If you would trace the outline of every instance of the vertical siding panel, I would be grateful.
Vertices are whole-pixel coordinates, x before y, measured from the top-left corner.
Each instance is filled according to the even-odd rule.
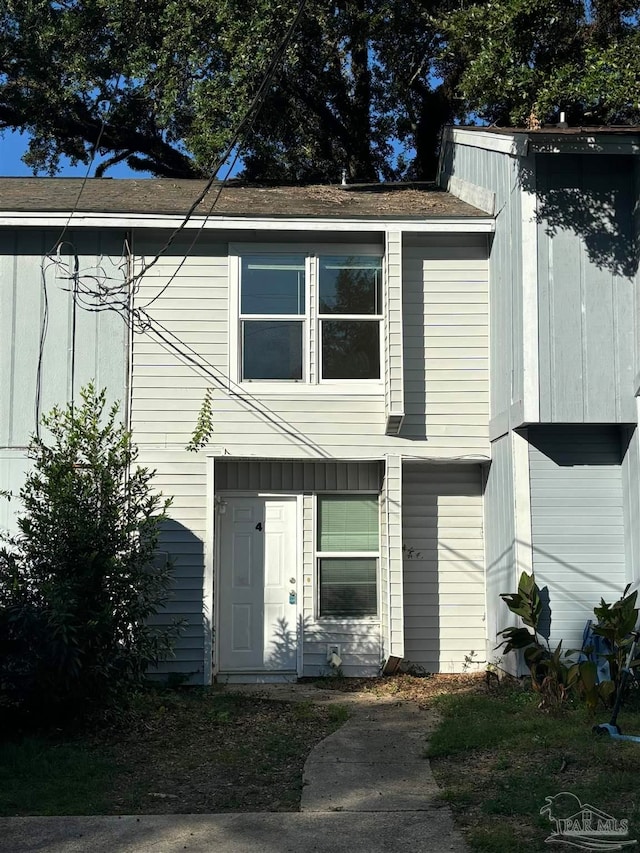
[[[640,439],[638,427],[623,428],[623,448],[627,448],[623,458],[622,467],[622,474],[624,505],[624,521],[626,568],[626,582],[636,584],[640,579],[640,479],[637,474],[640,469]]]
[[[599,154],[537,155],[540,195],[538,223],[540,292],[541,417],[552,422],[633,422],[636,417],[634,401],[634,277],[629,264],[633,251],[634,204],[633,167],[630,157]],[[593,230],[574,213],[577,198],[593,222],[602,223]]]
[[[13,445],[13,421],[15,416],[14,403],[15,360],[18,353],[15,330],[17,301],[16,259],[16,231],[0,230],[0,414],[0,445],[5,447]],[[32,322],[39,316],[39,312],[32,317]]]
[[[522,242],[520,160],[501,153],[468,146],[462,143],[455,146],[455,154],[445,158],[445,177],[454,176],[475,185],[479,185],[495,193],[495,208],[496,212],[495,233],[491,246],[490,303],[490,323],[491,329],[490,356],[492,367],[490,409],[491,419],[507,417],[512,403],[520,402],[523,397],[523,354],[522,350],[523,330],[522,295],[518,285],[522,280],[521,260],[518,248]]]
[[[35,402],[41,332],[44,314],[43,265],[45,270],[48,320],[42,360],[40,413],[46,412],[56,404],[65,404],[72,397],[70,370],[73,340],[72,329],[73,300],[68,272],[58,271],[55,262],[43,256],[51,247],[56,235],[51,232],[23,229],[19,231],[3,230],[0,251],[2,255],[0,305],[2,340],[0,352],[0,377],[2,410],[0,414],[0,446],[25,447],[36,427]],[[125,400],[126,394],[127,338],[122,320],[111,312],[95,313],[78,306],[76,310],[75,363],[75,392],[92,378],[99,387],[106,387],[110,400]],[[80,272],[90,282],[110,270],[99,250],[98,235],[79,235],[70,231],[67,236],[66,254],[61,255],[62,264],[70,264],[70,247],[78,254]]]
[[[380,497],[380,605],[380,621],[381,653],[382,659],[387,660],[390,655],[391,642],[390,631],[389,595],[389,564],[388,555],[389,551],[388,524],[387,525],[389,495],[386,487],[387,481],[387,468]]]
[[[492,444],[492,462],[487,472],[484,498],[487,622],[487,660],[491,662],[500,660],[501,654],[496,648],[498,641],[497,633],[514,622],[500,597],[501,593],[513,592],[517,583],[515,552],[515,516],[514,479],[511,435],[507,434]]]

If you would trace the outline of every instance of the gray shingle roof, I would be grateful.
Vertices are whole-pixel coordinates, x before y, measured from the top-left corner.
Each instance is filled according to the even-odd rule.
[[[195,214],[207,214],[215,200],[211,215],[258,217],[401,218],[433,218],[486,217],[485,213],[463,202],[431,183],[333,186],[269,186],[247,185],[231,181],[222,188],[215,184]],[[82,188],[82,178],[0,178],[0,211],[15,212],[68,212],[72,210],[95,213],[184,215],[205,185],[205,181],[162,179],[89,179]]]

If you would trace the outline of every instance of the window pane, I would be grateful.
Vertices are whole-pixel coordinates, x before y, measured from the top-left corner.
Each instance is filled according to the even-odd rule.
[[[381,314],[381,259],[357,255],[356,257],[324,257],[320,259],[319,286],[319,309],[321,314]]]
[[[242,258],[241,275],[241,314],[287,314],[299,315],[305,313],[305,256],[247,256]]]
[[[320,558],[319,563],[320,587],[320,616],[358,617],[376,615],[377,611],[376,568],[376,558]]]
[[[303,366],[302,351],[302,343],[303,323],[299,321],[284,321],[271,320],[267,321],[242,321],[243,356],[242,379],[272,379],[297,380],[302,379]]]
[[[379,321],[322,321],[322,379],[380,379],[380,358]]]
[[[374,496],[363,497],[356,495],[352,496],[322,496],[318,498],[318,551],[379,551],[379,522],[378,499]]]

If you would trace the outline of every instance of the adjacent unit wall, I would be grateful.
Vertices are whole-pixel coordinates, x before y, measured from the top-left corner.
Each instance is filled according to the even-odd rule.
[[[520,171],[523,166],[523,160],[504,153],[473,146],[461,140],[455,144],[450,140],[445,142],[440,169],[440,181],[445,187],[450,185],[452,179],[463,182],[470,187],[482,188],[493,194],[496,219],[490,250],[490,347],[491,379],[490,417],[495,423],[493,431],[505,431],[517,415],[511,412],[511,406],[522,402],[524,394],[523,381],[523,315],[522,270],[522,189]],[[450,190],[458,193],[454,184]]]
[[[637,250],[634,246],[634,207],[637,199],[634,186],[634,159],[630,155],[574,154],[537,155],[540,396],[540,422],[628,423],[635,421],[635,278],[637,270]]]
[[[502,661],[502,654],[497,648],[500,639],[497,633],[515,622],[499,595],[515,591],[518,581],[516,563],[515,479],[513,461],[512,433],[508,433],[492,443],[492,460],[485,473],[486,481],[484,497],[485,543],[486,564],[487,660],[508,667],[508,662]]]
[[[610,603],[620,598],[626,583],[623,482],[621,460],[626,449],[621,430],[615,426],[565,426],[533,427],[528,429],[531,500],[531,520],[534,570],[539,588],[548,587],[551,612],[551,644],[554,648],[561,638],[565,649],[580,647],[586,619],[593,618],[593,608],[603,598]]]
[[[78,274],[114,287],[126,280],[128,259],[124,233],[97,233],[67,232],[59,257],[52,250],[60,236],[60,231],[22,228],[18,230],[0,229],[0,489],[19,492],[27,469],[26,448],[40,417],[55,405],[63,406],[78,397],[79,389],[92,380],[98,389],[106,388],[109,402],[120,401],[125,415],[127,402],[128,328],[121,316],[113,311],[90,312],[73,304],[73,272],[77,265]],[[17,501],[7,505],[3,500],[0,504],[0,526],[14,527]]]

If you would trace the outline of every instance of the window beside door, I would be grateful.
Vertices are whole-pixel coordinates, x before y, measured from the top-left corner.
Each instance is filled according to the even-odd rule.
[[[318,614],[320,618],[360,618],[377,616],[378,609],[379,515],[378,497],[374,495],[318,495],[317,500],[316,554],[318,585]]]

